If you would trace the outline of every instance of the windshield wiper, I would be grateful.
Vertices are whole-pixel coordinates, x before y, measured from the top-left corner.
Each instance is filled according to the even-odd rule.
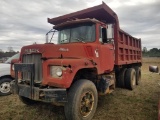
[[[82,41],[85,39],[82,37],[78,38],[74,38],[74,39],[83,43],[85,43],[85,41]]]
[[[57,30],[51,29],[50,31],[46,33],[46,43],[50,42],[48,40],[48,34],[52,32],[53,32],[52,37],[51,35],[50,44],[55,32],[57,32]]]

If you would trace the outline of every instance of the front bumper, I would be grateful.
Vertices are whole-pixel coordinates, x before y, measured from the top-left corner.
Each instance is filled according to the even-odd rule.
[[[32,87],[32,90],[31,87],[28,85],[22,84],[18,84],[16,85],[15,81],[12,81],[11,84],[11,92],[14,94],[18,94],[19,96],[23,96],[27,98],[39,101],[57,103],[63,103],[67,102],[67,94],[66,89],[54,88],[49,88],[51,89],[45,88],[41,89],[38,87]]]
[[[14,94],[19,94],[17,95],[21,96],[34,100],[47,102],[58,103],[63,103],[67,102],[67,93],[66,89],[60,88],[43,88],[37,87],[33,84],[35,83],[34,78],[34,64],[26,64],[22,63],[18,63],[14,65],[15,73],[15,80],[11,82],[11,92]],[[30,74],[30,81],[29,85],[24,82],[22,82],[26,80],[18,80],[18,72],[21,72],[23,75],[23,72],[29,72]]]

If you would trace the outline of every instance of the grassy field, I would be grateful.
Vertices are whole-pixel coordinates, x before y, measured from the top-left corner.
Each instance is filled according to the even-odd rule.
[[[151,65],[156,65],[160,67],[160,58],[144,58],[143,60],[142,73],[142,80],[141,85],[138,86],[132,91],[124,89],[116,88],[116,89],[112,94],[104,96],[99,98],[98,107],[93,119],[94,120],[148,120],[157,120],[158,115],[157,104],[158,106],[158,101],[160,98],[160,86],[157,84],[160,83],[160,75],[151,73],[148,70],[148,66]],[[64,111],[63,112],[63,107],[57,107],[50,104],[39,103],[39,104],[32,106],[27,106],[22,103],[18,98],[19,97],[15,95],[12,95],[8,96],[0,96],[0,120],[54,120],[65,120]]]

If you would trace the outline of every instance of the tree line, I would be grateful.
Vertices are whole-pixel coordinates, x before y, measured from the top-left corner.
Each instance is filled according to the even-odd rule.
[[[11,57],[17,53],[19,53],[19,51],[15,52],[12,47],[8,47],[6,52],[4,52],[1,48],[0,51],[0,59],[5,58]]]
[[[16,54],[17,53],[18,53],[18,51],[16,52],[14,51],[12,52],[0,52],[0,59],[3,58],[10,57]]]
[[[160,57],[160,49],[156,48],[153,48],[149,50],[148,51],[146,47],[143,47],[142,52],[143,57]]]

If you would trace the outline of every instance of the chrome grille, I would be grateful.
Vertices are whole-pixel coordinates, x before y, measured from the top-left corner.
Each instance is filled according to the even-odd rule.
[[[41,56],[42,58],[41,54],[25,54],[24,56],[23,54],[22,62],[25,63],[34,63],[35,65],[35,71],[34,78],[34,82],[41,82],[42,80],[42,63]],[[23,72],[22,77],[24,80],[30,80],[31,79],[29,73],[27,72]]]

